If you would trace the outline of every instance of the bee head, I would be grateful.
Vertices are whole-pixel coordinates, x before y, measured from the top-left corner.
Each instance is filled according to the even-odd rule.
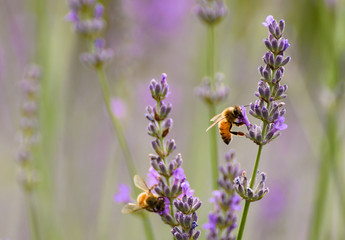
[[[240,107],[236,105],[234,108],[233,113],[234,118],[239,118],[243,117],[241,108]]]

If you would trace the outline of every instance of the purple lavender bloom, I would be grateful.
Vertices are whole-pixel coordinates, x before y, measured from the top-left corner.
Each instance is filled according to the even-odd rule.
[[[102,67],[103,65],[111,60],[113,56],[113,50],[109,48],[108,49],[104,48],[105,44],[104,38],[103,40],[99,38],[94,41],[94,48],[93,52],[89,52],[81,54],[81,61],[87,64],[96,68]]]
[[[130,189],[128,185],[126,184],[119,184],[118,187],[118,191],[114,196],[114,201],[118,203],[128,203],[132,201],[130,195]]]
[[[224,167],[220,167],[220,177],[218,178],[218,182],[220,189],[213,191],[213,196],[209,201],[214,204],[214,209],[208,216],[210,221],[202,226],[208,230],[207,238],[208,240],[225,239],[235,239],[235,236],[232,235],[232,231],[236,226],[236,218],[235,211],[240,210],[240,199],[235,193],[235,189],[233,181],[240,173],[239,169],[239,165],[236,161],[234,152],[230,151],[226,156],[226,164]]]
[[[70,21],[73,25],[73,29],[78,33],[86,36],[91,37],[98,34],[103,30],[105,26],[105,22],[103,16],[104,8],[102,4],[94,1],[81,1],[83,0],[78,1],[68,0],[68,4],[70,11],[65,17],[65,20]],[[91,16],[93,17],[86,17]]]
[[[160,175],[159,174],[152,166],[149,169],[149,173],[147,173],[147,182],[148,186],[152,186],[158,184],[159,182]]]
[[[244,123],[247,127],[252,125],[250,124],[252,123],[250,123],[246,113],[246,108],[243,106],[241,106],[242,114],[242,118],[237,119],[240,121],[238,122]]]
[[[196,239],[200,236],[200,231],[194,231],[197,224],[197,216],[196,211],[201,205],[201,201],[197,198],[193,196],[194,190],[191,189],[189,183],[186,178],[182,165],[182,160],[181,153],[169,160],[168,158],[176,148],[175,140],[171,139],[166,139],[169,132],[172,126],[173,121],[169,116],[172,108],[171,104],[164,102],[169,92],[169,86],[167,82],[167,76],[164,72],[160,81],[152,79],[149,88],[152,97],[156,102],[156,106],[148,106],[146,116],[149,121],[148,130],[148,134],[156,139],[150,143],[156,154],[150,154],[151,166],[148,176],[149,182],[155,185],[154,190],[159,197],[163,197],[166,201],[174,204],[166,204],[166,208],[163,212],[159,213],[163,222],[173,227],[172,232],[176,239],[182,239],[191,238]]]
[[[207,24],[214,24],[218,23],[224,18],[227,13],[227,8],[223,0],[198,0],[198,5],[195,10],[200,20]]]
[[[33,167],[33,158],[32,152],[35,145],[39,139],[39,111],[38,104],[40,89],[40,85],[39,81],[41,74],[41,69],[36,65],[31,65],[26,68],[23,80],[19,83],[22,91],[22,97],[20,109],[20,123],[19,142],[20,146],[17,155],[17,162],[19,166],[18,176],[18,181],[21,187],[27,192],[31,192],[35,186],[37,179],[36,173]]]
[[[215,83],[213,88],[211,84],[211,80],[209,77],[205,77],[202,82],[200,86],[195,89],[195,93],[203,100],[208,104],[217,104],[221,102],[222,101],[226,100],[229,94],[229,87],[224,84],[224,80],[225,76],[221,73],[217,73],[215,76]]]
[[[259,126],[254,124],[252,125],[247,125],[248,132],[246,136],[258,145],[263,145],[268,143],[273,140],[281,134],[281,131],[287,129],[287,124],[284,123],[285,119],[283,116],[286,111],[284,102],[278,102],[287,97],[286,92],[288,88],[287,85],[281,85],[281,81],[285,70],[284,66],[290,61],[290,57],[284,57],[285,52],[290,45],[287,39],[282,37],[285,27],[285,23],[282,19],[278,23],[270,14],[263,24],[268,30],[268,37],[264,39],[264,43],[268,50],[263,57],[265,66],[259,66],[259,72],[262,77],[259,82],[257,91],[254,95],[259,98],[254,103],[250,103],[249,113],[254,117],[261,120],[262,124]]]
[[[267,27],[274,22],[274,19],[272,15],[268,15],[266,18],[265,22],[264,22],[261,24],[265,27]]]

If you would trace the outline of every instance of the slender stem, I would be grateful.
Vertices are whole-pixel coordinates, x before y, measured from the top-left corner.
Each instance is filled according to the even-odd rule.
[[[25,192],[25,198],[28,212],[28,216],[31,230],[31,239],[34,240],[39,240],[41,239],[39,231],[38,222],[36,213],[32,199],[31,192],[27,191],[29,190],[24,190]]]
[[[214,25],[211,24],[206,27],[208,27],[207,42],[207,75],[209,76],[211,84],[211,89],[215,90],[214,78],[215,72],[214,74],[215,58],[215,36]],[[217,133],[216,128],[214,128],[210,130],[209,138],[210,144],[210,153],[211,159],[210,157],[211,163],[212,183],[213,189],[217,189],[218,187],[217,178],[218,180],[218,154]],[[209,117],[210,119],[216,115],[216,109],[215,105],[212,103],[210,104],[209,105]]]
[[[246,201],[242,215],[241,221],[237,237],[237,240],[241,240],[243,235],[244,229],[246,223],[247,215],[249,210],[250,202],[248,201]],[[253,188],[255,183],[255,178],[258,168],[262,151],[263,145],[259,145],[259,146],[255,163],[253,171],[252,176],[250,183],[250,188],[254,189]],[[266,128],[266,124],[264,123],[262,134],[264,136]]]
[[[326,131],[327,135],[323,142],[322,155],[321,154],[322,159],[319,168],[319,175],[318,184],[316,184],[316,190],[314,206],[313,216],[309,234],[309,239],[314,240],[321,239],[321,236],[320,236],[322,224],[324,217],[325,208],[327,191],[328,191],[330,178],[330,173],[331,167],[335,168],[336,163],[337,139],[336,118],[335,114],[337,113],[336,110],[331,108],[328,114],[327,125]],[[336,182],[339,180],[336,174],[338,170],[335,170],[333,174]],[[339,192],[341,201],[342,199],[342,192],[343,191]],[[344,214],[344,211],[342,207],[342,214]]]
[[[212,181],[213,189],[217,189],[218,187],[218,181],[217,183],[218,175],[218,153],[217,134],[217,129],[215,128],[211,128],[213,129],[210,129],[209,139],[210,143],[211,164],[212,177]],[[209,105],[209,117],[210,119],[214,116],[216,115],[216,110],[214,105],[212,104],[213,105]]]
[[[133,179],[135,174],[136,174],[136,170],[134,162],[127,142],[124,135],[122,127],[118,119],[114,115],[111,108],[110,97],[110,91],[105,72],[103,68],[99,67],[100,68],[96,68],[99,80],[101,85],[103,96],[108,114],[111,118],[116,134],[126,162],[127,168],[129,172],[131,179]],[[150,220],[145,213],[142,213],[141,216],[143,220],[144,229],[147,240],[153,240],[154,236]],[[134,188],[137,195],[138,193],[137,188]]]
[[[127,166],[127,168],[132,179],[136,173],[136,170],[134,162],[127,142],[124,136],[123,130],[119,121],[114,115],[111,108],[111,102],[109,86],[108,85],[105,72],[103,68],[97,68],[97,72],[98,76],[102,89],[104,99],[106,106],[107,111],[112,121],[116,134],[126,162]]]
[[[209,25],[208,26],[208,34],[207,51],[208,49],[207,56],[207,75],[210,77],[211,81],[211,85],[214,91],[214,75],[215,69],[214,71],[215,61],[215,32],[214,30],[215,26],[211,24]]]

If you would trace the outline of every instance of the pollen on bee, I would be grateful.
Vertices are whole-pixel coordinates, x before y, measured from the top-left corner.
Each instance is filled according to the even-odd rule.
[[[147,194],[146,192],[142,192],[142,193],[138,195],[137,199],[137,203],[140,204],[138,205],[142,207],[146,205]]]

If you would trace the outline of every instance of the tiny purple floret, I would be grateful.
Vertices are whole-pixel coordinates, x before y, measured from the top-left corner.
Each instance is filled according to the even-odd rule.
[[[118,194],[117,192],[114,196],[114,201],[118,203],[126,203],[131,202],[130,191],[130,189],[128,185],[126,184],[119,184],[118,187]]]

